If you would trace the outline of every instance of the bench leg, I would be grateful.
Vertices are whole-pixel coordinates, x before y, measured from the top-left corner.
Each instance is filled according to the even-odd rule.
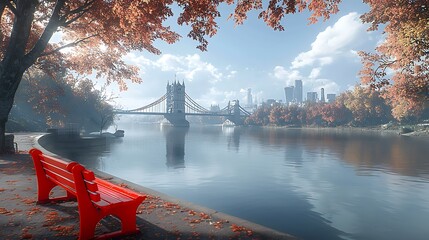
[[[110,233],[100,236],[102,238],[109,238],[123,235],[127,235],[134,234],[139,232],[139,230],[136,225],[136,215],[137,207],[138,207],[140,203],[136,204],[128,205],[125,207],[120,208],[116,208],[115,210],[109,212],[108,214],[117,217],[121,222],[121,230],[119,231]]]
[[[37,203],[44,204],[42,203],[54,202],[65,201],[76,200],[76,196],[71,193],[67,191],[66,192],[66,196],[58,197],[54,198],[50,198],[50,194],[53,188],[57,186],[57,185],[51,182],[47,181],[42,185],[38,186],[38,199]]]
[[[122,209],[121,214],[121,215],[117,216],[120,218],[122,227],[121,232],[125,234],[129,234],[138,232],[138,230],[136,226],[136,209],[135,209],[131,207],[130,208]]]
[[[80,223],[79,236],[79,240],[84,240],[91,239],[95,238],[95,231],[98,221],[95,220],[94,217],[90,217],[86,216],[88,217],[80,217]]]
[[[45,203],[50,201],[50,200],[49,196],[51,191],[56,185],[50,181],[47,181],[39,180],[38,187],[38,203]]]

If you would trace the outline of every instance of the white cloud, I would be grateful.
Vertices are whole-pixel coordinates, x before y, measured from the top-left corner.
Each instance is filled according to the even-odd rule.
[[[303,78],[298,70],[288,70],[286,69],[282,66],[275,66],[273,70],[273,73],[269,74],[271,75],[275,78],[280,80],[284,80],[286,85],[293,85],[295,80]]]
[[[335,82],[329,79],[309,79],[304,82],[304,87],[308,89],[308,91],[318,92],[320,95],[320,89],[323,88],[324,88],[325,94],[330,93],[339,93],[340,91],[340,86]]]
[[[319,77],[321,69],[320,67],[318,68],[313,68],[308,78],[313,79],[317,79],[315,78]]]
[[[124,59],[125,61],[137,66],[142,69],[146,68],[145,67],[153,65],[153,62],[150,60],[144,57],[144,55],[140,54],[136,54],[132,52],[128,54],[124,57]]]
[[[233,70],[229,71],[229,72],[226,76],[227,79],[233,79],[236,75],[238,72],[234,70]]]
[[[199,54],[188,55],[184,56],[179,56],[171,54],[162,54],[159,58],[155,60],[151,60],[146,58],[142,55],[137,55],[133,53],[129,53],[125,58],[130,63],[135,65],[144,70],[148,67],[157,68],[164,72],[172,72],[177,75],[178,80],[184,79],[190,82],[195,81],[205,81],[214,84],[223,80],[224,74],[217,68],[213,64],[206,62],[202,60]],[[231,69],[231,66],[227,66],[226,78],[233,78],[237,72],[237,71]]]
[[[348,50],[351,44],[355,42],[358,38],[358,35],[365,32],[365,27],[361,22],[359,18],[359,13],[353,12],[342,17],[332,26],[327,27],[324,31],[318,34],[315,41],[311,45],[311,49],[306,52],[302,52],[293,60],[291,69],[295,69],[300,68],[305,66],[317,64],[321,66],[332,63],[335,57],[336,56]]]
[[[183,56],[178,56],[170,54],[163,54],[160,58],[153,63],[153,65],[159,68],[163,71],[168,72],[168,71],[175,72],[178,76],[179,79],[184,78],[189,81],[207,80],[213,84],[217,82],[222,81],[223,74],[212,64],[201,60],[200,55],[196,54]]]

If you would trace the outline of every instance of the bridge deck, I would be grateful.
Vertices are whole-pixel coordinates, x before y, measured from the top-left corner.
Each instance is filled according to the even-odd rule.
[[[117,111],[113,112],[116,114],[131,115],[155,115],[164,116],[170,114],[168,113],[150,112],[140,112],[122,111]],[[233,114],[227,114],[209,113],[185,113],[186,116],[219,116],[226,117],[233,116]]]

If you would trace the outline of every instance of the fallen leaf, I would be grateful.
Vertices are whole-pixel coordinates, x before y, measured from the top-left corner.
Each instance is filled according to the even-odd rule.
[[[11,213],[5,208],[0,208],[0,214],[6,214]]]

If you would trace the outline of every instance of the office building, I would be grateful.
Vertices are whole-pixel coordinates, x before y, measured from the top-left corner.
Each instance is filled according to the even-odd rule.
[[[336,94],[327,94],[327,99],[329,103],[334,102],[336,98]]]
[[[325,101],[325,99],[324,88],[321,88],[321,95],[320,102],[324,103]]]
[[[247,107],[253,107],[253,99],[252,97],[251,88],[248,88],[247,93]]]
[[[276,100],[274,99],[267,99],[266,103],[268,106],[272,106],[276,105]]]
[[[294,101],[294,86],[289,86],[284,88],[285,94],[285,100],[286,98],[285,104],[288,105]]]
[[[317,92],[307,92],[307,101],[310,102],[317,102],[318,99]]]
[[[302,103],[303,101],[303,87],[302,80],[295,80],[294,94],[294,98],[297,103]]]

